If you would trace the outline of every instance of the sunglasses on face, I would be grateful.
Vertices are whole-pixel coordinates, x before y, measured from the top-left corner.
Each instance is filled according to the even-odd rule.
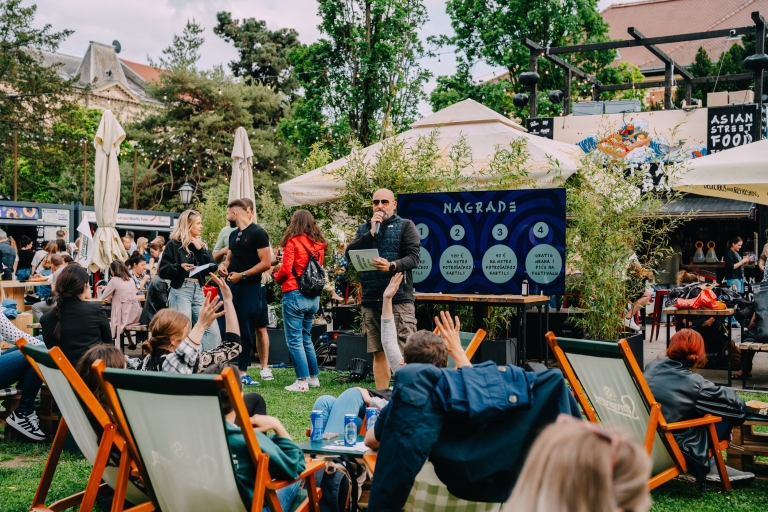
[[[373,198],[372,203],[374,206],[378,206],[380,203],[384,206],[386,206],[391,202],[387,199],[383,199],[381,200],[375,199],[374,200]]]

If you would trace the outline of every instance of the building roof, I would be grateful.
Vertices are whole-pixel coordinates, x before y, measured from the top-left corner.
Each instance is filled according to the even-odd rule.
[[[750,12],[759,11],[768,14],[768,0],[646,0],[637,2],[612,4],[601,13],[604,20],[610,25],[609,38],[624,40],[632,38],[626,30],[630,27],[635,27],[647,37],[652,37],[726,29],[753,25]],[[658,45],[660,49],[669,55],[679,64],[688,65],[692,63],[699,47],[703,46],[708,53],[711,60],[715,61],[737,41],[727,41],[720,38]],[[653,69],[663,68],[665,64],[643,47],[621,48],[619,61],[628,61],[645,71]]]
[[[123,59],[119,59],[123,64],[129,68],[145,81],[151,81],[159,79],[161,74],[161,70],[148,65],[134,62]]]

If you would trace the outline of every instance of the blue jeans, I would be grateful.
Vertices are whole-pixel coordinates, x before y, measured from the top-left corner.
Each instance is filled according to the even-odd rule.
[[[323,412],[323,418],[324,432],[331,432],[343,434],[344,430],[344,416],[347,414],[354,414],[358,416],[356,423],[358,432],[362,424],[361,411],[364,417],[365,405],[362,395],[358,389],[352,388],[344,391],[338,398],[328,395],[323,395],[316,400],[313,406],[312,410],[319,410]]]
[[[733,279],[726,280],[727,286],[732,287],[735,283],[738,293],[744,293],[744,278],[737,278]],[[731,322],[736,323],[738,322],[734,315],[731,318]]]
[[[178,311],[191,319],[192,326],[198,321],[199,311],[203,304],[205,299],[202,288],[198,282],[185,279],[182,285],[179,289],[175,289],[171,288],[169,295],[169,308]],[[218,347],[221,342],[221,336],[218,325],[215,321],[205,332],[201,342],[201,350],[206,351]]]
[[[13,347],[0,354],[0,388],[8,387],[16,383],[22,390],[19,404],[17,411],[21,413],[26,414],[33,412],[35,399],[43,383],[29,364],[23,354],[19,351],[17,347]]]
[[[27,268],[29,269],[18,269],[16,272],[16,279],[19,281],[25,281],[29,280],[31,273],[31,269]]]
[[[276,493],[281,505],[282,511],[290,511],[293,503],[299,490],[299,488],[302,482],[300,481],[283,488],[277,489]],[[271,512],[271,510],[266,504],[261,512]],[[265,505],[267,500],[265,498]]]
[[[245,371],[249,367],[255,348],[255,338],[254,334],[259,316],[262,310],[261,291],[261,286],[260,282],[250,282],[246,284],[238,283],[229,285],[233,295],[233,301],[235,308],[240,331],[242,352],[241,350],[238,361],[238,366],[241,371]]]
[[[306,297],[297,290],[288,292],[283,295],[283,321],[286,340],[294,365],[295,372],[298,379],[305,379],[310,376],[318,376],[319,370],[315,352],[311,337],[311,330],[314,317],[319,307],[319,297],[311,298]]]

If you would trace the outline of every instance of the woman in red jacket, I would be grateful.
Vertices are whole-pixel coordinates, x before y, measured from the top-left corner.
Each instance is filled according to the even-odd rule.
[[[314,255],[317,261],[322,265],[326,247],[326,242],[312,214],[305,210],[299,210],[294,213],[290,224],[280,241],[280,246],[284,248],[282,264],[273,277],[282,287],[283,298],[282,309],[286,341],[292,358],[297,378],[295,383],[284,388],[287,390],[305,392],[310,387],[319,387],[319,370],[311,336],[312,323],[319,306],[319,297],[309,298],[300,293],[297,280],[303,273],[309,261],[310,255]]]

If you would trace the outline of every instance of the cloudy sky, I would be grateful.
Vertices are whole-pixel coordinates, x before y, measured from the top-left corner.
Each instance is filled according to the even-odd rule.
[[[109,43],[117,39],[122,45],[121,57],[146,64],[148,56],[156,59],[163,48],[169,45],[174,33],[180,33],[187,19],[195,18],[205,29],[205,43],[202,48],[202,67],[207,68],[220,63],[226,64],[237,56],[235,50],[212,32],[216,13],[223,10],[230,11],[236,19],[251,17],[266,20],[270,29],[288,27],[296,29],[302,43],[311,43],[319,37],[315,0],[134,0],[128,3],[122,0],[25,0],[26,6],[35,3],[38,7],[35,25],[39,27],[49,23],[54,30],[70,29],[76,31],[61,45],[59,52],[82,57],[90,41]],[[422,29],[422,38],[451,32],[450,20],[445,11],[445,0],[425,0],[430,20]],[[451,55],[444,55],[440,63],[435,59],[423,59],[424,65],[436,75],[450,74],[455,67]],[[475,79],[487,79],[500,70],[480,64],[474,70]],[[600,9],[625,0],[599,0]],[[422,114],[429,114],[429,105],[421,105]],[[428,93],[434,86],[434,81],[426,87]]]

